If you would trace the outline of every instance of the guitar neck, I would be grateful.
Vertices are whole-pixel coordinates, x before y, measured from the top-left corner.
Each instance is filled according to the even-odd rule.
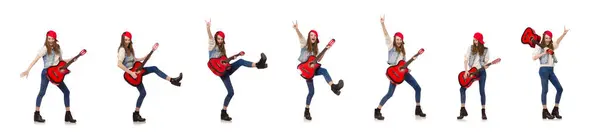
[[[69,65],[73,63],[75,59],[79,58],[81,55],[82,54],[80,54],[76,56],[72,59],[70,60],[72,61],[67,62],[67,64],[62,68],[67,68],[69,66],[71,66]]]
[[[315,64],[316,62],[321,60],[324,54],[328,49],[326,46],[316,57],[317,60],[313,61],[312,64]]]
[[[227,63],[234,59],[236,59],[234,58],[238,56],[241,54],[237,54],[228,58],[223,62],[226,62]]]
[[[145,58],[141,65],[141,67],[145,67],[144,66],[147,62],[149,58],[150,58],[154,51],[153,49]],[[140,69],[142,68],[138,69],[138,70],[142,70]]]
[[[411,56],[410,60],[403,66],[399,68],[405,68],[411,63],[415,60],[414,59],[413,60]],[[415,54],[413,57],[415,57],[419,55],[420,54]]]

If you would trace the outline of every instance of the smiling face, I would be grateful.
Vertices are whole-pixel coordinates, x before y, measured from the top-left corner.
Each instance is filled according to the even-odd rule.
[[[479,41],[478,40],[474,38],[473,41],[473,45],[478,46],[479,45]]]
[[[218,35],[216,35],[217,45],[220,45],[224,43],[224,41],[223,37],[222,37]]]
[[[552,40],[552,38],[548,35],[544,35],[544,44],[546,44],[546,45],[550,43]]]
[[[404,42],[403,41],[400,37],[396,36],[395,38],[395,42],[394,40],[396,46],[402,46],[400,45]]]
[[[48,45],[53,45],[56,40],[54,40],[56,39],[50,36],[48,36],[46,41],[48,42]]]
[[[310,44],[311,43],[316,43],[317,39],[317,37],[315,33],[314,32],[310,32],[309,35]]]
[[[130,44],[131,43],[131,39],[129,37],[125,36],[124,35],[124,40],[123,40],[126,44]]]

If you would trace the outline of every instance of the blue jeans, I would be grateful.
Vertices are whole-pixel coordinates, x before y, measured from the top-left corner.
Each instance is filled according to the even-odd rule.
[[[410,73],[406,73],[404,81],[405,81],[411,86],[412,86],[415,91],[415,99],[416,103],[420,103],[421,93],[421,89],[419,85],[412,75]],[[381,100],[379,104],[381,106],[383,106],[393,95],[395,91],[395,89],[397,85],[393,83],[390,82],[388,92]]]
[[[309,93],[308,94],[306,100],[306,105],[310,105],[312,98],[314,95],[314,84],[312,79],[310,80],[306,80]],[[332,80],[327,70],[326,69],[321,67],[322,68],[317,69],[315,76],[322,75],[327,83],[331,82]]]
[[[42,99],[46,92],[48,84],[49,84],[49,80],[47,77],[47,69],[43,69],[41,75],[41,81],[39,93],[36,100],[36,107],[40,107]],[[63,92],[64,102],[65,107],[70,107],[70,92],[64,81],[58,85],[59,89]]]
[[[558,79],[554,73],[553,68],[554,67],[540,67],[539,72],[540,77],[541,79],[542,89],[542,93],[541,97],[543,106],[544,104],[545,106],[547,101],[548,85],[548,80],[552,83],[557,91],[555,99],[555,104],[559,104],[560,100],[562,95],[563,89]]]
[[[155,73],[157,75],[161,78],[164,79],[166,79],[167,75],[158,68],[155,66],[148,66],[150,67],[145,67],[143,68],[147,71],[141,76],[143,76],[147,75],[151,73]],[[144,86],[142,82],[141,84],[136,87],[138,90],[140,94],[137,100],[136,107],[141,107],[143,101],[146,95],[146,91]]]
[[[222,76],[220,77],[224,84],[226,88],[228,93],[224,101],[224,105],[226,108],[229,104],[234,94],[234,90],[230,80],[230,76],[237,70],[242,66],[247,67],[252,67],[252,62],[247,61],[243,59],[240,59],[235,62],[231,64],[231,68]]]
[[[479,89],[481,100],[481,105],[485,105],[486,103],[485,87],[486,77],[486,72],[484,68],[479,74]],[[467,88],[460,87],[461,104],[465,104],[466,100],[466,92]]]

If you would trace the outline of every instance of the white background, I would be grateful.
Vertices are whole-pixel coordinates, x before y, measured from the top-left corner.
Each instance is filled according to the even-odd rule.
[[[599,50],[596,42],[599,22],[595,18],[600,11],[593,2],[532,0],[526,1],[380,1],[372,0],[359,2],[310,0],[302,1],[268,1],[264,0],[242,1],[115,1],[24,1],[0,2],[0,36],[3,62],[0,98],[0,138],[58,137],[63,138],[127,138],[131,137],[190,138],[336,138],[355,137],[364,138],[439,137],[486,138],[527,137],[542,138],[597,137],[598,111],[596,101],[599,97],[596,83],[598,66],[593,57]],[[42,115],[48,121],[44,124],[34,124],[32,119],[43,65],[40,59],[31,71],[28,79],[20,79],[18,75],[25,70],[43,44],[45,32],[50,29],[56,30],[65,57],[72,57],[84,48],[89,51],[70,67],[72,71],[65,81],[71,91],[72,114],[79,122],[75,125],[63,124],[64,110],[62,94],[57,87],[50,84],[42,104]],[[541,119],[540,86],[537,61],[531,60],[532,49],[520,43],[521,32],[529,25],[540,33],[547,29],[553,31],[556,40],[563,31],[563,24],[571,29],[556,52],[559,62],[554,70],[565,89],[561,106],[562,121],[545,121]],[[422,105],[428,119],[414,120],[414,92],[408,84],[401,84],[383,110],[386,121],[374,121],[373,110],[387,91],[389,82],[384,75],[387,57],[387,51],[379,20],[381,14],[386,14],[386,23],[391,36],[396,30],[404,33],[408,55],[413,55],[420,48],[425,48],[425,53],[411,65],[412,73],[422,87]],[[225,33],[229,55],[242,50],[246,52],[245,60],[257,61],[261,52],[267,53],[269,68],[264,70],[241,68],[231,77],[236,93],[228,111],[233,118],[233,123],[220,123],[219,116],[226,90],[221,81],[207,69],[207,36],[204,20],[210,18],[213,22],[213,33],[222,29]],[[144,83],[148,92],[140,113],[148,120],[146,124],[133,124],[131,117],[139,92],[122,80],[123,71],[116,66],[116,55],[121,33],[126,30],[131,31],[136,52],[140,56],[148,52],[155,41],[161,45],[147,64],[157,66],[167,74],[175,76],[180,72],[185,73],[181,88],[177,88],[154,75],[145,76]],[[311,28],[319,32],[322,48],[329,39],[334,38],[338,41],[321,62],[335,80],[344,79],[346,84],[340,97],[334,95],[321,76],[315,79],[316,92],[312,102],[313,122],[305,122],[302,118],[307,91],[305,82],[296,72],[297,59],[300,50],[297,37],[292,25],[293,20],[298,20],[300,30],[305,36]],[[463,68],[463,56],[476,31],[482,32],[492,58],[502,57],[502,62],[488,69],[487,90],[487,113],[489,120],[484,122],[480,120],[479,96],[477,83],[467,91],[467,106],[470,116],[461,122],[455,119],[459,112],[459,88],[455,77]],[[551,85],[548,96],[549,108],[554,103],[555,90]]]

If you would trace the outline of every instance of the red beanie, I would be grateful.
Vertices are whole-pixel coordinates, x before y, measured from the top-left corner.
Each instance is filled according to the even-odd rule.
[[[483,41],[483,35],[479,32],[478,32],[474,34],[474,37],[479,43],[484,44],[486,43]]]
[[[225,39],[225,35],[222,31],[218,31],[217,30],[216,35],[222,37],[224,39]]]
[[[127,31],[123,33],[123,36],[125,36],[131,39],[132,39],[132,34],[129,32]]]
[[[394,36],[395,37],[400,37],[403,41],[404,39],[403,34],[400,32],[396,32]]]
[[[552,32],[551,32],[548,30],[547,30],[542,34],[547,35],[551,38],[553,37]]]
[[[317,38],[316,41],[318,43],[319,43],[318,34],[316,30],[310,30],[309,34],[312,33],[314,33],[316,38]]]
[[[47,33],[47,37],[51,37],[55,39],[57,39],[57,35],[55,31],[51,30],[50,29]]]

